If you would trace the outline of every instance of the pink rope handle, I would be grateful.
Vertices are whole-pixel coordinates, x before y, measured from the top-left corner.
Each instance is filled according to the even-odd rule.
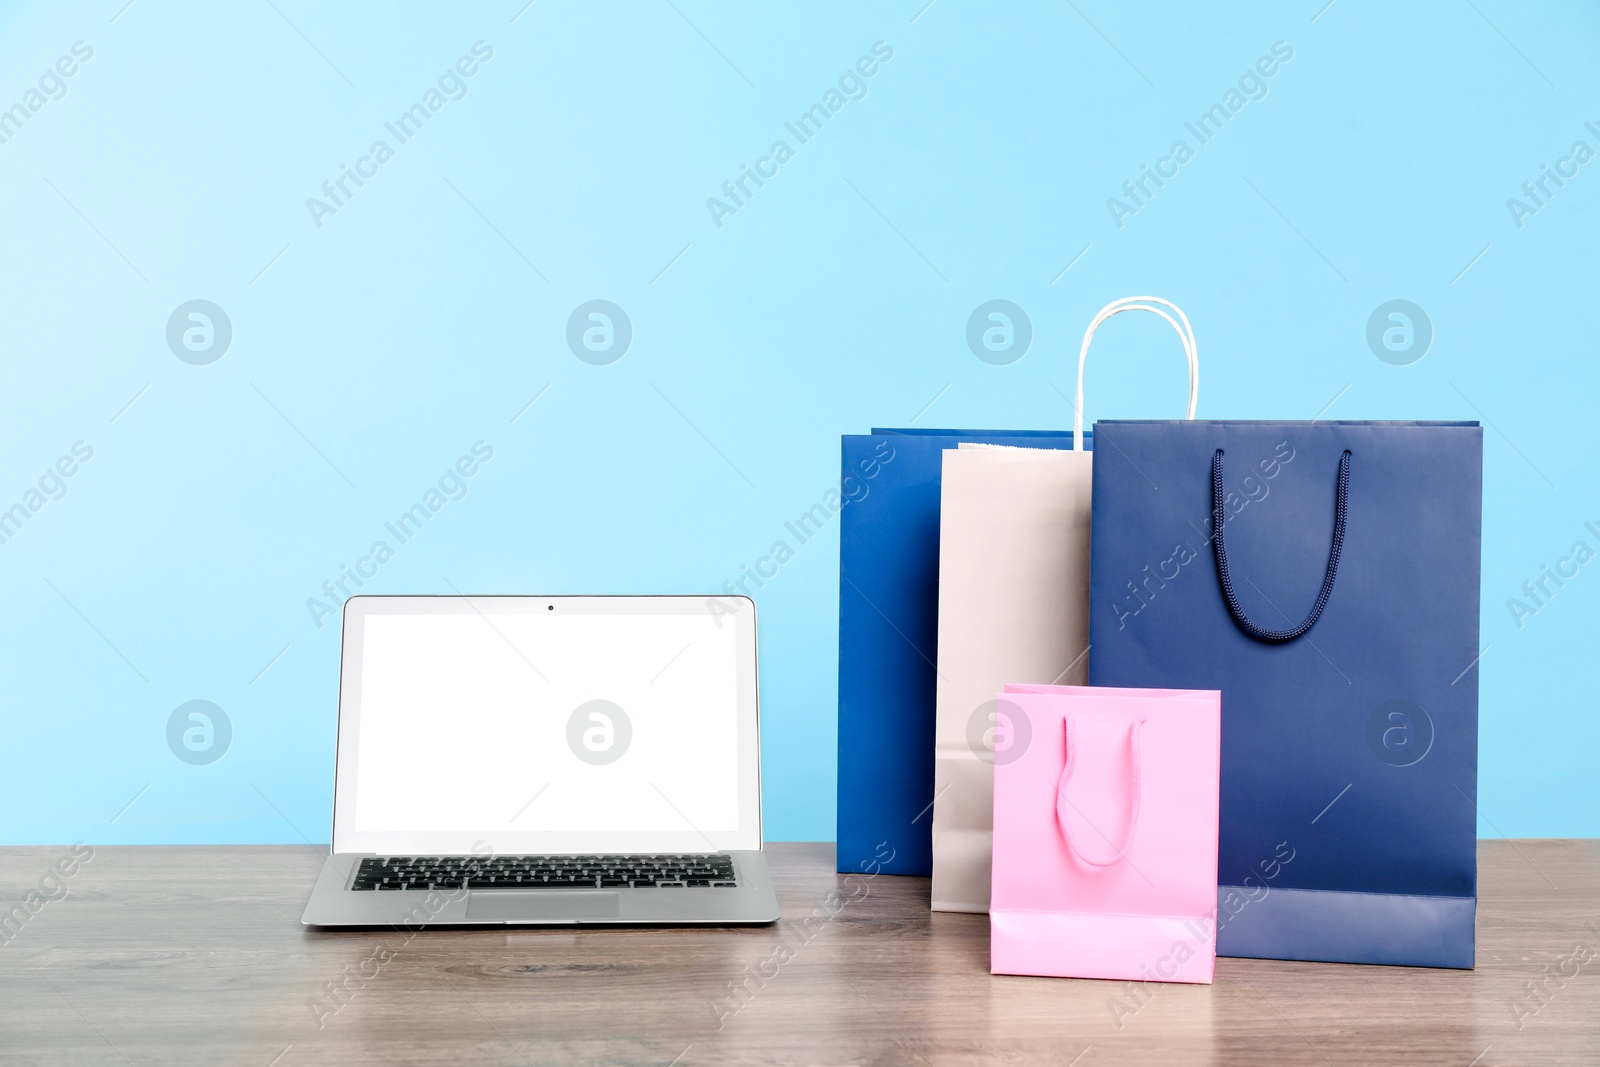
[[[1112,845],[1115,855],[1107,859],[1093,858],[1084,854],[1074,842],[1069,831],[1063,803],[1076,809],[1066,797],[1066,790],[1074,769],[1077,748],[1072,716],[1064,716],[1065,765],[1057,783],[1056,796],[1056,814],[1062,837],[1074,855],[1082,862],[1091,866],[1104,868],[1126,859],[1127,850],[1131,848],[1138,824],[1142,799],[1141,776],[1141,736],[1147,718],[1139,717],[1130,728],[1131,799],[1131,811],[1122,846]]]

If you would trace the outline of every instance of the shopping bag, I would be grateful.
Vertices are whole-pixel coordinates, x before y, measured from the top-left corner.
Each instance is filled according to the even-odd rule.
[[[990,973],[1200,983],[1213,981],[1221,696],[1216,692],[1120,689],[1067,686],[1008,686],[997,700],[1010,721],[1009,758],[995,761]]]
[[[933,910],[981,912],[989,911],[996,692],[1011,682],[1082,684],[1087,676],[1089,550],[1092,453],[1076,448],[1064,450],[965,443],[944,452],[939,525],[935,764],[932,823],[933,864],[931,902]],[[1131,297],[1108,304],[1090,322],[1080,347],[1074,432],[1082,432],[1084,366],[1095,331],[1112,316],[1128,311],[1147,311],[1163,317],[1177,332],[1189,370],[1188,418],[1194,417],[1198,396],[1198,359],[1192,327],[1181,309],[1157,297]]]
[[[940,485],[943,450],[970,441],[1060,449],[1072,446],[1071,432],[980,430],[874,429],[871,434],[842,436],[842,479],[849,505],[840,511],[838,705],[837,870],[927,876],[932,870],[931,843]],[[865,492],[849,493],[858,482]]]
[[[1399,422],[1101,422],[1097,423],[1093,494],[1089,679],[1096,685],[1213,688],[1223,691],[1218,951],[1220,955],[1468,968],[1473,965],[1476,874],[1475,822],[1482,439],[1477,423]]]

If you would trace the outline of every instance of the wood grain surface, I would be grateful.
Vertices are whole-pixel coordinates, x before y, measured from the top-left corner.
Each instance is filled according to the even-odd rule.
[[[927,879],[836,875],[831,843],[769,846],[785,918],[771,928],[308,932],[297,921],[323,858],[309,847],[96,847],[85,861],[66,847],[0,848],[0,907],[0,947],[0,1063],[11,1064],[536,1064],[963,1064],[967,1063],[1313,1065],[1398,1064],[1480,1067],[1509,1064],[1600,1064],[1600,841],[1523,840],[1481,842],[1477,967],[1471,972],[1222,959],[1210,987],[989,976],[985,916],[929,913]]]

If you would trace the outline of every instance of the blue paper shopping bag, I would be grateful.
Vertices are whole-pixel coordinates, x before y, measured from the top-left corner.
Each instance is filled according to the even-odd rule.
[[[1090,602],[1090,682],[1094,685],[1222,690],[1222,732],[1217,952],[1230,956],[1470,968],[1474,962],[1476,775],[1481,503],[1481,431],[1476,423],[1103,421],[1095,424]]]
[[[1070,450],[1072,432],[976,430],[874,429],[871,434],[842,436],[842,476],[847,487],[876,470],[869,491],[840,512],[840,613],[839,617],[837,866],[840,871],[872,870],[905,875],[931,875],[940,494],[943,452],[967,442]]]

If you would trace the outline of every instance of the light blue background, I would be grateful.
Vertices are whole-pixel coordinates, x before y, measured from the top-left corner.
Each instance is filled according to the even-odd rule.
[[[1590,563],[1519,630],[1505,602],[1599,526],[1595,237],[1600,231],[1600,161],[1591,162],[1518,228],[1505,202],[1580,139],[1600,151],[1600,17],[1590,5],[1347,0],[1233,5],[1225,14],[1154,4],[733,6],[686,0],[618,4],[338,5],[109,0],[0,10],[0,106],[9,106],[80,39],[95,55],[1,150],[0,507],[10,506],[78,439],[95,455],[0,551],[1,842],[326,841],[331,808],[338,626],[315,626],[305,605],[478,440],[495,458],[369,583],[370,592],[682,592],[720,589],[838,481],[838,435],[876,425],[1066,427],[1080,330],[1110,298],[1152,292],[1183,305],[1200,337],[1203,417],[1484,419],[1485,449],[1480,834],[1600,835],[1595,708],[1600,563]],[[767,833],[773,840],[833,836],[837,519],[760,590]],[[1088,417],[1166,417],[1181,411],[1184,372],[1164,323],[1123,319],[1102,333],[1088,377]],[[320,230],[305,204],[480,39],[494,58]],[[1294,57],[1138,214],[1115,226],[1105,201],[1157,159],[1278,40]],[[216,701],[233,721],[232,749],[209,767],[180,763],[164,741],[168,714],[191,698]],[[1393,297],[1421,304],[1436,331],[1430,352],[1410,367],[1380,362],[1364,341],[1368,315]],[[181,363],[164,342],[168,315],[196,297],[224,307],[235,330],[230,351],[209,367]],[[993,367],[966,348],[967,315],[995,297],[1026,308],[1036,337],[1020,362]],[[568,314],[596,297],[625,307],[636,336],[619,363],[589,366],[564,343]],[[783,130],[879,40],[895,54],[803,147]],[[718,229],[705,201],[782,137],[796,157]]]

